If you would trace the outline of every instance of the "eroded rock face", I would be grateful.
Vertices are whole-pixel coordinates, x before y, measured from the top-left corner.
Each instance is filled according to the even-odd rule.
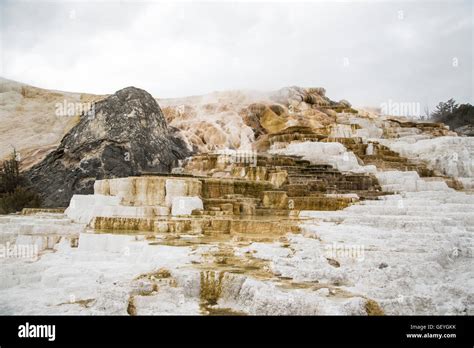
[[[58,105],[80,106],[97,101],[104,98],[104,96],[85,93],[75,93],[43,89],[27,85],[0,77],[0,118],[2,126],[2,134],[0,138],[0,158],[4,159],[10,156],[13,146],[21,156],[21,169],[25,170],[40,162],[46,155],[57,147],[63,137],[77,122],[79,114],[67,107],[63,109],[64,115],[58,109]]]
[[[181,130],[189,145],[193,147],[197,152],[205,153],[225,148],[247,150],[253,148],[266,151],[268,135],[278,133],[291,126],[304,126],[320,131],[335,122],[335,118],[338,113],[348,113],[352,115],[357,113],[348,102],[343,100],[339,102],[333,101],[326,96],[324,88],[305,88],[293,86],[274,91],[266,92],[239,91],[227,92],[218,92],[205,96],[160,100],[166,118],[171,125]]]
[[[119,91],[105,99],[95,103],[94,109],[87,115],[83,115],[77,125],[64,136],[58,148],[47,156],[44,160],[25,173],[31,184],[42,196],[44,206],[67,206],[74,193],[85,194],[93,193],[93,184],[96,179],[133,176],[143,172],[156,172],[169,173],[179,160],[190,155],[190,151],[184,142],[176,136],[175,130],[169,129],[159,106],[151,95],[145,91],[134,87],[129,87]]]

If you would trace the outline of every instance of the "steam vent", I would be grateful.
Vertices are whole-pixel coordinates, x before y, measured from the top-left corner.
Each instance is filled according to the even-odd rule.
[[[419,122],[355,108],[346,100],[332,101],[323,88],[289,87],[266,93],[236,91],[184,98],[156,100],[146,91],[131,86],[108,96],[94,96],[94,118],[83,114],[68,131],[58,132],[49,151],[24,152],[24,175],[43,200],[42,208],[26,208],[19,214],[0,215],[0,238],[12,248],[22,245],[32,246],[31,258],[1,259],[0,314],[108,314],[297,315],[474,314],[473,300],[474,164],[474,138],[458,135],[442,123]],[[36,89],[33,94],[38,101],[54,100],[49,91]]]

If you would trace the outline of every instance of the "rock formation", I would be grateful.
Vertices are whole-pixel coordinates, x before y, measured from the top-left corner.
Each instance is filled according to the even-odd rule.
[[[96,104],[91,117],[86,116],[63,138],[60,147],[26,174],[53,207],[63,205],[74,191],[67,209],[24,209],[21,215],[0,215],[0,239],[13,245],[36,245],[39,257],[31,262],[0,258],[0,314],[193,314],[324,315],[437,314],[472,315],[472,257],[474,209],[474,138],[459,136],[441,123],[421,122],[354,109],[348,101],[330,101],[322,88],[289,87],[272,93],[230,92],[214,93],[207,96],[160,100],[165,115],[146,92],[129,87]],[[164,174],[193,148],[197,152],[183,161],[168,174]],[[42,256],[47,249],[55,252]]]
[[[181,130],[191,146],[198,152],[207,152],[219,149],[249,149],[253,147],[259,148],[260,144],[267,142],[268,135],[280,132],[291,126],[305,126],[314,129],[321,129],[335,123],[336,113],[357,113],[346,100],[336,102],[326,97],[324,88],[305,88],[293,86],[270,92],[253,92],[249,91],[221,92],[203,96],[175,99],[159,100],[169,124]]]
[[[190,153],[185,143],[175,135],[175,129],[169,129],[159,106],[153,97],[145,91],[134,87],[128,87],[96,103],[90,112],[82,116],[78,124],[64,136],[58,148],[47,155],[45,159],[25,173],[31,184],[40,194],[45,206],[67,206],[74,193],[93,193],[93,184],[96,179],[133,176],[145,171],[167,173]]]

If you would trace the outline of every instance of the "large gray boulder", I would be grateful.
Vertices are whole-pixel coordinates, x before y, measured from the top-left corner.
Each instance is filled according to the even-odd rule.
[[[73,194],[93,194],[93,184],[96,179],[131,176],[146,172],[169,173],[173,167],[177,166],[178,161],[192,154],[173,128],[168,129],[166,121],[159,106],[153,97],[145,91],[134,87],[128,87],[96,103],[90,113],[82,116],[79,123],[65,135],[57,149],[52,152],[41,162],[24,173],[31,186],[38,192],[43,200],[43,205],[49,207],[66,207]]]

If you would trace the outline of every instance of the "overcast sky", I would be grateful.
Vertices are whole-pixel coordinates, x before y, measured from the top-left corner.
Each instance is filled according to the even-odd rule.
[[[170,97],[203,94],[218,90],[241,89],[272,90],[291,85],[325,87],[330,98],[337,100],[344,98],[356,105],[379,105],[390,100],[397,102],[417,102],[431,106],[452,97],[461,102],[473,102],[473,1],[389,1],[297,2],[293,1],[265,2],[180,2],[150,1],[135,3],[124,1],[1,1],[1,35],[0,76],[48,89],[106,94],[131,85],[145,89],[157,97]]]

